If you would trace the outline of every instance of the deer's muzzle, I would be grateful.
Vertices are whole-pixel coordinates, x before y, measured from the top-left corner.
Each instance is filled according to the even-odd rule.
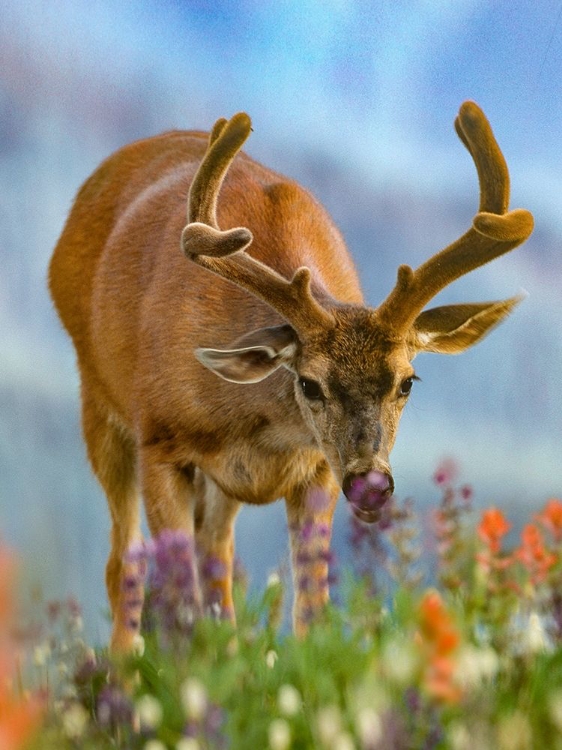
[[[345,477],[343,483],[343,492],[349,502],[356,517],[367,523],[373,523],[379,520],[382,508],[391,496],[394,489],[394,484],[392,475],[373,470],[362,474],[350,474]]]

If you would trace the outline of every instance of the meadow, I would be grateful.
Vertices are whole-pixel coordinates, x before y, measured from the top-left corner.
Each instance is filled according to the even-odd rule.
[[[283,568],[270,576],[265,592],[250,596],[244,572],[239,566],[236,577],[237,627],[220,620],[220,608],[196,618],[193,606],[193,582],[186,574],[186,561],[193,553],[193,540],[168,532],[130,552],[145,563],[147,596],[142,632],[136,653],[126,658],[112,658],[104,647],[85,644],[80,606],[74,599],[36,604],[34,613],[23,618],[15,612],[16,562],[5,548],[0,555],[0,750],[61,750],[118,748],[136,750],[280,750],[314,748],[320,750],[473,750],[562,749],[562,500],[550,497],[515,535],[507,513],[493,506],[476,511],[471,487],[457,482],[455,466],[446,462],[435,471],[436,500],[429,519],[419,519],[412,501],[391,500],[380,523],[368,527],[350,516],[348,533],[352,564],[343,568],[330,559],[331,604],[301,641],[291,635],[284,615],[292,587]],[[431,527],[433,556],[423,553],[420,528]],[[316,530],[311,528],[304,553],[314,557]],[[296,586],[318,585],[300,579]]]

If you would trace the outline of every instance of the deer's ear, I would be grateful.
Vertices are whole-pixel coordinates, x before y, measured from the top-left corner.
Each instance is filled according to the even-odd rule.
[[[220,377],[228,381],[238,383],[255,383],[264,379],[281,366],[291,367],[297,350],[297,336],[293,328],[289,324],[276,327],[265,328],[254,331],[238,339],[227,349],[223,350],[207,348],[199,348],[195,350],[195,355],[202,364]]]
[[[495,326],[499,324],[526,295],[522,294],[506,300],[483,303],[451,305],[433,308],[421,313],[416,319],[409,335],[409,343],[415,353],[424,351],[448,354],[460,353],[484,338]]]

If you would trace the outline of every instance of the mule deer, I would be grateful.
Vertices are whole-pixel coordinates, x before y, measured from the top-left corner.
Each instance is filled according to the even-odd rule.
[[[105,574],[113,618],[112,648],[131,648],[143,603],[139,594],[135,620],[124,608],[123,582],[132,564],[124,554],[139,537],[139,492],[143,497],[149,528],[153,536],[168,528],[194,535],[200,568],[209,558],[220,561],[220,571],[210,583],[201,580],[200,604],[219,596],[224,615],[233,619],[232,582],[234,519],[242,503],[265,504],[284,496],[290,532],[294,581],[306,576],[318,585],[296,588],[292,624],[300,634],[328,599],[327,562],[334,507],[341,488],[359,519],[374,523],[394,488],[389,459],[402,410],[416,376],[411,362],[418,352],[458,353],[477,342],[509,313],[520,298],[473,304],[451,305],[422,310],[445,285],[521,244],[532,233],[532,215],[522,208],[508,212],[509,182],[507,167],[486,118],[475,103],[465,102],[454,125],[476,164],[480,187],[480,206],[469,231],[416,269],[400,265],[395,288],[377,309],[365,306],[356,271],[340,234],[320,204],[302,187],[239,153],[252,128],[245,113],[217,122],[211,132],[171,132],[128,145],[106,160],[81,187],[50,264],[50,287],[58,312],[75,345],[80,369],[83,431],[91,464],[108,498],[112,521],[111,550]],[[300,539],[311,521],[322,527],[317,556],[299,555]],[[311,502],[314,491],[326,498],[325,502]]]

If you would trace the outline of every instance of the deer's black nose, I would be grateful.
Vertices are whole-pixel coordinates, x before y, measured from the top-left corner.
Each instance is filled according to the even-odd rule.
[[[362,474],[348,474],[343,480],[343,492],[350,504],[355,515],[360,519],[368,523],[373,523],[379,520],[381,509],[391,496],[394,489],[393,477],[389,474],[373,470]]]

